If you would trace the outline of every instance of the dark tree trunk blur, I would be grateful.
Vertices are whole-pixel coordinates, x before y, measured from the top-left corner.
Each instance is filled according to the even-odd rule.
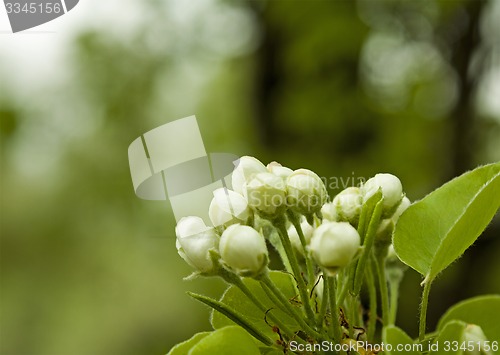
[[[464,21],[464,31],[462,36],[454,43],[450,43],[450,47],[452,51],[452,55],[450,63],[455,70],[457,75],[459,96],[455,107],[451,113],[452,128],[451,167],[449,174],[445,180],[447,181],[476,166],[473,154],[478,143],[476,133],[474,120],[475,116],[473,105],[474,92],[476,84],[475,78],[480,71],[479,68],[474,68],[476,75],[472,76],[470,72],[472,60],[480,43],[480,20],[481,12],[484,2],[482,1],[471,0],[466,2],[463,9],[465,13],[457,14],[448,25],[448,29],[457,28],[456,21]]]
[[[273,94],[280,80],[279,76],[279,72],[276,67],[276,56],[279,51],[279,41],[274,30],[265,17],[264,13],[257,2],[249,1],[248,4],[256,15],[261,29],[263,38],[259,49],[256,53],[256,70],[255,95],[256,123],[261,144],[268,148],[275,146],[277,132],[274,118],[272,112],[272,106]]]

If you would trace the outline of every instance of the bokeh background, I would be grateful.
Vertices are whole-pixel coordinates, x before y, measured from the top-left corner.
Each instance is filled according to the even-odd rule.
[[[217,297],[225,286],[217,280],[182,281],[191,271],[175,252],[174,217],[167,202],[143,201],[134,196],[128,165],[127,147],[138,135],[167,122],[196,113],[207,151],[256,156],[266,163],[274,159],[293,168],[306,167],[337,182],[382,172],[398,174],[410,199],[415,200],[470,168],[500,159],[500,1],[436,1],[389,0],[327,1],[271,0],[267,1],[179,0],[84,0],[68,14],[51,23],[50,31],[16,34],[0,33],[1,204],[0,355],[164,354],[176,343],[198,331],[210,329],[207,309],[184,294],[187,289]],[[500,293],[500,225],[497,217],[487,231],[460,260],[444,272],[431,292],[429,322],[431,328],[446,307],[459,300],[484,293]],[[404,281],[398,323],[412,335],[416,334],[420,277],[409,270]],[[329,193],[339,192],[333,183]]]

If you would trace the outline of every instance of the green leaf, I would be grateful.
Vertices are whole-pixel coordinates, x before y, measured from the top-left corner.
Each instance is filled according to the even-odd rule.
[[[263,334],[251,323],[247,320],[245,316],[240,313],[233,308],[223,303],[206,296],[188,292],[189,295],[195,299],[209,306],[214,310],[230,319],[235,323],[239,325],[245,329],[253,336],[258,340],[266,345],[271,345],[275,342],[264,334]]]
[[[463,352],[460,348],[463,342],[464,333],[467,326],[465,322],[454,320],[449,322],[444,326],[439,335],[435,341],[430,347],[430,353],[438,355],[438,354],[445,355],[462,354]],[[455,341],[458,346],[455,347],[453,345]]]
[[[261,355],[258,347],[255,343],[250,335],[242,328],[238,326],[229,326],[217,330],[202,339],[189,351],[189,355],[211,355],[215,354],[220,355],[232,355],[236,354],[243,355]]]
[[[389,355],[398,354],[421,354],[421,352],[417,351],[412,338],[406,334],[403,330],[395,326],[391,325],[391,326],[384,327],[382,336],[384,344],[390,344],[392,348],[392,351],[385,350],[385,354]],[[401,349],[399,352],[397,349],[398,345]]]
[[[269,347],[261,347],[259,348],[261,355],[282,355],[284,354],[283,350],[278,349]]]
[[[171,349],[167,355],[187,355],[191,348],[195,345],[202,339],[212,333],[210,332],[202,332],[194,335],[189,339],[176,345]]]
[[[233,308],[238,310],[247,320],[261,332],[266,335],[275,340],[279,339],[278,335],[273,332],[272,326],[273,324],[268,315],[267,320],[271,326],[265,322],[265,314],[256,306],[235,286],[230,286],[223,295],[220,301]],[[295,331],[300,329],[296,322],[287,314],[280,309],[270,300],[262,289],[258,281],[246,277],[243,281],[253,294],[270,310],[268,314],[271,313],[282,321],[286,326]],[[286,273],[275,271],[271,271],[269,276],[281,290],[287,298],[292,299],[297,295],[292,276]],[[218,312],[212,312],[211,322],[214,329],[236,324]]]
[[[393,238],[395,250],[402,261],[426,277],[424,282],[430,282],[443,270],[461,255],[477,238],[487,226],[500,206],[500,162],[480,167],[455,178],[412,205],[405,211],[397,222]]]
[[[500,295],[486,295],[472,298],[458,303],[450,308],[441,318],[438,324],[438,330],[442,330],[451,320],[459,320],[467,323],[468,324],[475,324],[481,327],[486,337],[491,341],[500,341]]]

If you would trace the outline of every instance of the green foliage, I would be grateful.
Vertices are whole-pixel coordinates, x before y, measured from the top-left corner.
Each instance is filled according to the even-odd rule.
[[[201,339],[189,352],[190,355],[205,354],[232,355],[236,354],[247,355],[259,355],[260,353],[258,346],[254,342],[252,337],[242,328],[237,326],[230,326],[216,330],[205,338]]]
[[[462,344],[464,334],[467,324],[461,321],[454,320],[446,324],[441,331],[434,344],[437,345],[435,350],[430,352],[432,354],[439,354],[443,355],[448,354],[462,354],[462,352],[458,347],[455,352],[453,349],[448,347],[445,342],[457,342],[457,344]]]
[[[393,239],[394,247],[400,259],[426,277],[426,281],[432,281],[439,273],[460,256],[473,243],[486,227],[498,210],[500,202],[500,162],[480,167],[456,178],[437,189],[413,205],[405,211],[397,223]]]
[[[231,307],[223,303],[210,298],[205,296],[192,293],[187,293],[192,297],[197,300],[209,306],[214,310],[222,314],[235,323],[243,327],[253,336],[258,340],[263,343],[267,345],[271,345],[273,343],[271,339],[262,334],[247,318],[234,308]]]
[[[184,355],[188,353],[191,348],[195,345],[202,339],[211,334],[210,332],[201,332],[194,335],[189,339],[185,341],[178,344],[171,349],[167,355]]]
[[[498,209],[500,198],[500,163],[480,167],[457,178],[437,189],[422,200],[409,207],[398,222],[393,240],[396,252],[402,260],[425,276],[420,318],[419,340],[432,339],[431,347],[422,351],[435,353],[450,352],[445,343],[463,342],[469,332],[468,324],[478,325],[490,341],[497,341],[500,337],[500,325],[494,315],[500,314],[500,296],[483,296],[464,301],[451,308],[441,319],[436,332],[426,337],[426,319],[428,298],[432,282],[437,275],[464,252],[484,230]],[[331,283],[326,285],[328,291],[322,295],[333,297],[329,306],[330,316],[325,318],[325,303],[310,319],[305,311],[304,302],[317,301],[312,295],[312,283],[303,285],[305,296],[296,294],[305,271],[298,266],[293,268],[293,274],[269,270],[255,278],[242,278],[221,264],[218,275],[231,284],[219,301],[205,296],[189,293],[194,298],[213,308],[211,322],[215,332],[209,335],[201,335],[202,339],[194,338],[177,347],[178,351],[189,348],[190,355],[197,348],[201,353],[220,352],[230,347],[234,340],[220,337],[218,330],[237,329],[253,336],[253,347],[261,346],[260,353],[280,353],[276,345],[297,339],[304,344],[317,344],[326,339],[336,342],[344,338],[346,342],[353,341],[355,327],[344,323],[345,330],[341,330],[338,317],[332,315],[334,310],[347,315],[352,324],[364,326],[362,318],[363,307],[357,298],[357,293],[351,293],[349,303],[341,295],[338,300]],[[361,211],[358,228],[363,239],[363,254],[357,264],[356,273],[352,272],[357,263],[333,276],[347,287],[355,285],[354,289],[361,289],[365,275],[364,258],[377,257],[381,262],[377,269],[380,277],[385,264],[385,246],[373,249],[373,240],[381,224],[382,212],[381,206],[382,198],[380,189],[371,199],[366,200]],[[383,321],[382,340],[387,346],[385,351],[387,355],[400,354],[422,354],[415,341],[401,328]],[[385,279],[381,277],[378,288],[383,302],[389,298]],[[382,310],[382,320],[386,316],[389,308],[388,303]],[[376,343],[373,329],[369,342]],[[464,349],[450,349],[460,354]],[[283,237],[289,238],[284,227]],[[291,254],[285,247],[286,258]],[[340,330],[335,336],[336,325]],[[374,308],[375,317],[380,315]],[[372,291],[370,298],[377,293]],[[373,268],[369,262],[366,267]]]
[[[395,350],[398,345],[414,344],[413,339],[409,336],[401,329],[395,326],[391,325],[391,326],[384,327],[382,336],[384,344],[391,344],[393,350],[389,352],[390,351],[385,351],[386,355],[403,354],[422,354],[417,351],[397,351]]]
[[[500,295],[485,295],[462,301],[451,307],[441,318],[437,327],[439,331],[444,332],[444,330],[451,321],[456,320],[480,326],[487,338],[491,341],[500,341],[500,323],[498,318],[500,315]]]
[[[207,332],[197,334],[187,341],[175,346],[167,355],[184,355],[188,354],[193,355],[207,354],[230,355],[236,354],[247,355],[259,355],[260,353],[258,346],[255,343],[250,335],[242,328],[238,326],[228,326],[209,333]]]
[[[260,349],[261,355],[281,355],[283,354],[283,350],[279,350],[279,349],[267,347],[265,348],[261,347]]]
[[[237,309],[241,312],[250,323],[261,332],[273,339],[278,340],[278,335],[272,331],[272,323],[267,315],[268,325],[266,322],[266,315],[259,309],[244,295],[240,289],[234,286],[230,286],[225,292],[220,301],[220,302]],[[266,307],[271,313],[292,329],[299,329],[296,322],[286,313],[280,309],[271,301],[263,290],[258,281],[252,279],[246,278],[244,282],[250,290]],[[287,298],[292,299],[296,296],[296,289],[291,275],[282,272],[272,271],[270,277],[284,294]],[[212,311],[211,323],[215,330],[230,325],[234,325],[234,322],[227,317],[216,311]]]

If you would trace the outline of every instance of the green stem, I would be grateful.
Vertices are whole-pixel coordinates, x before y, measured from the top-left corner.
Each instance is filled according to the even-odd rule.
[[[311,306],[309,297],[307,287],[302,274],[296,257],[290,242],[289,238],[285,224],[285,218],[280,219],[275,221],[275,225],[277,228],[284,248],[287,255],[294,274],[296,279],[300,297],[305,310],[306,315],[308,320],[310,324],[315,324],[315,317]]]
[[[382,313],[382,317],[383,325],[385,326],[389,325],[389,300],[387,282],[385,268],[385,257],[379,255],[375,261],[376,268],[379,284],[379,290],[381,299]]]
[[[424,289],[423,289],[421,305],[420,310],[419,333],[419,340],[422,341],[424,340],[426,331],[426,320],[428,304],[428,301],[432,280],[424,280]]]
[[[323,326],[324,320],[326,315],[326,311],[328,302],[328,290],[326,278],[325,276],[322,276],[323,280],[323,290],[320,309],[317,319],[317,328],[321,330]]]
[[[349,314],[348,318],[349,328],[349,337],[354,340],[354,330],[356,319],[357,321],[356,312],[360,311],[358,309],[358,307],[357,296],[353,295],[349,295],[348,301],[349,305],[348,306]]]
[[[201,302],[207,305],[226,316],[234,322],[242,327],[258,340],[265,344],[269,346],[275,345],[275,342],[266,335],[264,334],[252,324],[246,320],[244,316],[234,309],[227,305],[223,303],[208,297],[194,293],[188,292],[188,295]]]
[[[347,278],[346,284],[348,285],[348,290],[349,288],[351,294],[352,293],[354,292],[354,284],[357,266],[358,264],[358,260],[354,260],[348,267]],[[343,295],[345,299],[345,294],[343,294]]]
[[[237,287],[242,291],[245,296],[259,308],[264,314],[268,313],[269,308],[264,305],[252,292],[243,281],[241,277],[234,273],[226,269],[221,268],[219,275],[228,283]],[[291,338],[295,337],[295,333],[291,330],[278,318],[269,311],[269,318],[286,334]],[[280,303],[271,292],[264,288],[264,290],[272,302],[285,313],[289,313]],[[307,341],[307,337],[301,334],[298,335]]]
[[[347,294],[348,289],[349,287],[349,283],[346,279],[342,286],[340,293],[337,297],[337,303],[340,307],[342,305],[344,301]]]
[[[290,265],[287,254],[286,253],[282,244],[280,234],[275,226],[270,222],[268,223],[271,223],[271,228],[272,228],[269,232],[268,236],[268,240],[278,253],[282,261],[284,267],[287,272],[291,274],[293,273],[293,271]]]
[[[287,214],[289,219],[293,225],[297,232],[304,252],[306,266],[308,278],[308,283],[311,284],[315,282],[314,272],[312,262],[312,258],[308,258],[307,245],[300,222],[298,215],[293,212],[289,210]]]
[[[390,287],[390,300],[389,321],[389,325],[394,325],[396,320],[398,304],[399,291],[400,281],[395,280],[391,280],[389,283]]]
[[[377,202],[377,203],[371,217],[365,237],[364,242],[364,248],[359,259],[354,279],[354,294],[358,295],[361,289],[362,283],[367,262],[371,254],[377,230],[383,210],[382,199]]]
[[[260,277],[260,281],[271,290],[283,306],[287,308],[292,316],[302,328],[303,331],[311,338],[317,340],[321,339],[321,334],[316,331],[310,327],[304,319],[290,304],[287,298],[283,294],[281,290],[277,287],[269,277],[270,276],[266,273]]]
[[[363,237],[365,233],[366,219],[368,212],[368,208],[367,204],[363,204],[362,210],[361,211],[357,229],[358,233],[361,237]]]
[[[368,341],[373,341],[376,329],[377,321],[377,295],[374,277],[373,273],[372,268],[368,268],[366,274],[366,281],[368,286],[369,302],[370,311],[369,316],[367,327],[367,337]]]
[[[358,233],[361,239],[361,244],[363,244],[365,235],[366,222],[368,211],[369,206],[365,203],[362,207],[357,228]],[[355,283],[354,285],[355,279],[356,271],[359,261],[360,260],[356,260],[351,263],[348,269],[347,274],[347,280],[346,282],[349,286],[352,294],[355,288]],[[345,294],[341,293],[341,298],[342,302],[344,297],[345,299]],[[340,301],[339,304],[343,304]]]
[[[338,307],[336,301],[336,284],[335,277],[328,276],[325,281],[328,288],[329,299],[331,316],[331,324],[333,335],[334,341],[339,344],[342,339],[342,332],[341,327],[339,321],[339,312]]]
[[[266,294],[269,299],[282,311],[290,316],[292,316],[292,315],[289,310],[290,309],[285,308],[278,299],[273,293],[266,285],[261,283],[262,288]]]

